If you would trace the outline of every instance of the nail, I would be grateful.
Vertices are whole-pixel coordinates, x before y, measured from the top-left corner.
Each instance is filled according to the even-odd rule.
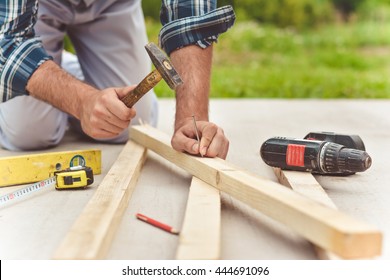
[[[207,152],[207,148],[205,147],[203,147],[200,153],[203,158],[204,154],[205,156]]]

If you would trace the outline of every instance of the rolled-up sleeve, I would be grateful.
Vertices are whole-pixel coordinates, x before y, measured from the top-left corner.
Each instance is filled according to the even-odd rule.
[[[187,45],[196,44],[203,48],[210,46],[213,42],[217,41],[219,35],[225,32],[234,24],[235,16],[232,6],[226,6],[216,9],[216,0],[185,0],[181,1],[173,0],[163,0],[162,5],[160,18],[163,26],[160,32],[159,37],[160,45],[168,55],[173,51]]]
[[[45,61],[51,58],[44,49],[39,39],[34,36],[33,27],[36,18],[37,6],[37,2],[33,0],[29,1],[22,1],[6,1],[0,4],[0,102],[4,102],[16,96],[28,94],[26,90],[26,86],[29,79],[36,69]]]

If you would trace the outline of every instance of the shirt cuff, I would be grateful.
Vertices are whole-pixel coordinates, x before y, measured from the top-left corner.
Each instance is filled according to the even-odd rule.
[[[0,82],[2,86],[0,97],[3,102],[20,95],[27,95],[26,86],[29,79],[36,69],[45,61],[52,59],[52,57],[47,54],[39,40],[32,38],[24,41],[20,43],[16,43],[9,45],[10,47],[6,53],[8,53],[2,66],[2,70],[0,74]]]
[[[199,16],[192,16],[179,19],[170,22],[163,26],[159,35],[159,43],[160,45],[168,55],[175,50],[191,44],[196,44],[203,48],[210,46],[213,42],[217,41],[219,34],[226,32],[234,23],[235,19],[235,15],[232,6],[225,6]]]

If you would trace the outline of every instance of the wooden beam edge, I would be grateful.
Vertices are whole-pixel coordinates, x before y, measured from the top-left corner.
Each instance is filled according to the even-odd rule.
[[[216,260],[220,259],[221,235],[221,205],[220,192],[208,184],[193,176],[190,189],[184,221],[180,234],[179,245],[176,254],[176,260]]]
[[[311,173],[307,172],[291,171],[283,170],[279,168],[272,168],[279,182],[283,185],[313,200],[323,204],[333,209],[337,209],[336,205],[333,202],[322,187],[317,181]],[[333,253],[314,244],[312,244],[317,255],[319,259],[326,260],[340,260],[341,258]]]

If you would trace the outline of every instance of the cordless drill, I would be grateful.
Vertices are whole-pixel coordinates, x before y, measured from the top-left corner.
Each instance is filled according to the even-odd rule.
[[[310,133],[303,139],[280,137],[274,137],[269,139],[263,143],[260,150],[260,154],[265,163],[271,166],[289,170],[308,171],[316,174],[337,175],[349,175],[365,171],[370,167],[372,162],[371,158],[365,150],[363,142],[359,136],[353,135],[344,135],[326,132]]]

